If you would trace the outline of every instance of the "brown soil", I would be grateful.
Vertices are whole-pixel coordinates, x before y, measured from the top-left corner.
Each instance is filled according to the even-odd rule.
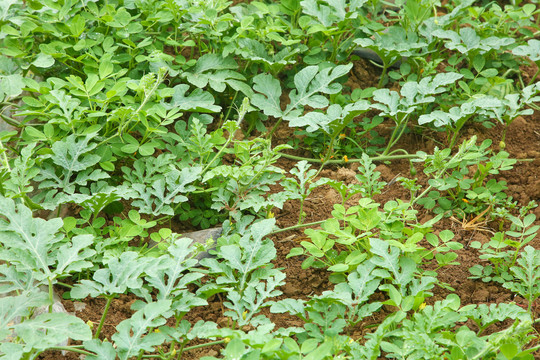
[[[540,201],[540,112],[530,116],[519,118],[510,125],[506,138],[507,149],[511,157],[519,159],[535,159],[531,161],[519,161],[512,170],[499,174],[496,179],[508,181],[508,195],[513,197],[522,206],[533,200]],[[489,240],[490,234],[482,231],[465,231],[460,225],[448,219],[436,224],[436,230],[451,229],[456,235],[455,239],[463,244],[464,248],[458,252],[460,265],[439,269],[439,279],[453,287],[463,304],[496,303],[513,301],[524,306],[527,302],[519,296],[513,297],[512,293],[498,284],[468,279],[470,267],[479,263],[478,251],[467,246],[474,240],[484,243]],[[286,283],[282,288],[283,294],[281,298],[303,298],[332,289],[333,285],[328,280],[327,270],[301,269],[301,257],[286,258],[291,248],[297,246],[304,237],[302,230],[281,232],[273,237],[278,255],[274,262],[276,267],[283,268],[287,276]],[[304,204],[305,222],[311,222],[329,218],[334,204],[340,201],[339,195],[328,186],[316,188]],[[114,301],[108,314],[102,334],[108,339],[115,332],[115,326],[123,320],[130,317],[133,312],[130,307],[136,298],[132,295],[124,295]],[[223,315],[222,297],[215,296],[209,299],[209,305],[193,309],[185,318],[193,323],[199,320],[213,321],[226,327],[229,319]],[[85,321],[92,321],[97,325],[105,305],[104,299],[85,299],[82,311],[78,302],[64,301],[65,308]],[[362,60],[356,62],[347,86],[352,90],[357,87],[365,88],[376,84],[378,69]],[[421,150],[429,152],[435,147],[434,140],[410,133],[404,135],[398,146],[412,153]],[[479,124],[472,124],[462,131],[461,140],[477,135],[480,140],[491,138],[494,144],[498,144],[503,126],[487,129]],[[376,169],[382,173],[382,179],[388,183],[397,176],[409,176],[409,161],[396,161],[389,164],[380,164]],[[298,219],[298,203],[290,201],[282,209],[275,212],[278,227],[294,226]],[[355,164],[330,167],[322,171],[322,176],[347,182],[355,181]],[[408,193],[395,183],[386,187],[382,194],[376,197],[376,201],[383,203],[398,198],[407,199]],[[299,319],[285,314],[266,313],[278,327],[303,326]],[[204,356],[218,356],[220,345],[195,350],[185,354],[182,359],[198,359]],[[388,314],[387,310],[381,312],[367,322],[359,325],[352,331],[353,337],[362,337],[367,325],[380,321]],[[292,131],[284,122],[277,131],[274,138],[276,144],[286,142],[292,135]],[[65,355],[51,351],[41,355],[39,359],[79,359],[74,353]],[[435,287],[433,297],[427,299],[429,304],[442,299],[451,292],[442,288]],[[278,165],[287,171],[294,165],[293,161],[282,158]],[[445,138],[443,133],[434,133],[429,136],[443,143]],[[529,245],[540,249],[540,236]],[[428,213],[420,209],[419,219],[428,219]],[[422,171],[418,167],[418,176],[422,183]],[[540,219],[540,207],[533,211]],[[358,199],[351,199],[347,205],[353,204]],[[537,69],[526,69],[533,72]],[[497,331],[495,326],[491,331]]]

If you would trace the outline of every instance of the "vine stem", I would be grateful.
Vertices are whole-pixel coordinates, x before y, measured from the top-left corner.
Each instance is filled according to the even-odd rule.
[[[201,174],[204,174],[210,167],[214,162],[222,153],[233,139],[237,131],[240,129],[242,121],[247,113],[249,105],[249,100],[246,96],[243,101],[240,107],[238,117],[236,124],[237,128],[231,133],[229,133],[229,136],[225,143],[218,152],[202,171]]]
[[[325,165],[326,164],[327,164],[330,158],[333,151],[333,148],[336,137],[336,135],[334,135],[331,139],[330,144],[329,144],[327,153],[323,160],[321,160],[321,165],[319,169],[316,174],[311,178],[314,179],[320,174],[320,173]]]
[[[52,282],[50,278],[48,278],[48,291],[50,304],[49,307],[49,313],[51,313],[53,312],[54,298],[53,290],[53,286]]]
[[[186,351],[192,350],[209,346],[217,345],[222,344],[226,342],[225,340],[217,340],[219,341],[215,341],[197,345],[192,346],[184,348],[182,352],[182,353]],[[157,355],[144,355],[140,358],[145,359],[155,359]],[[169,352],[160,357],[163,359],[165,355],[166,356],[170,356],[171,352]]]
[[[309,158],[297,156],[284,153],[280,153],[281,156],[289,159],[296,160],[305,160],[309,162],[317,163],[334,164],[340,164],[357,162],[361,162],[363,159],[348,159],[347,161],[343,159],[341,160],[329,160],[325,161],[320,159],[313,158]],[[419,156],[415,154],[408,154],[404,155],[391,155],[370,157],[371,161],[388,161],[402,159],[412,159],[419,158]]]
[[[102,316],[95,335],[94,336],[95,339],[98,339],[105,320],[107,314],[113,299],[114,299],[114,296],[109,296],[111,297],[107,297],[107,302]]]
[[[327,220],[325,219],[326,220],[322,220],[314,222],[302,224],[299,224],[292,226],[280,229],[277,230],[270,233],[269,235],[272,235],[287,231],[310,226],[317,225],[321,224]]]
[[[47,349],[52,350],[69,351],[78,353],[83,354],[89,356],[97,356],[97,354],[75,347],[69,346],[52,346],[54,347],[50,347]]]
[[[284,118],[280,117],[269,133],[267,133],[266,137],[267,139],[272,138],[273,135],[277,128],[281,123],[283,119]]]

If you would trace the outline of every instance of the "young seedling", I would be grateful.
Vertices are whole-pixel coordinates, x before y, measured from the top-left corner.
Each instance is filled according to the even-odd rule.
[[[297,178],[286,177],[282,182],[282,185],[285,189],[286,195],[289,199],[300,199],[300,204],[298,225],[301,225],[306,215],[303,211],[304,202],[315,188],[323,185],[329,181],[329,179],[323,178],[316,181],[314,178],[318,172],[317,170],[313,169],[310,170],[311,165],[306,161],[299,161],[293,169],[289,172]]]

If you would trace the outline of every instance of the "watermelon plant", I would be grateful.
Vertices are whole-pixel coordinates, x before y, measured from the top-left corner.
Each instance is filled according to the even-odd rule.
[[[540,348],[537,330],[540,256],[534,246],[539,227],[534,199],[514,199],[516,180],[525,165],[536,164],[537,150],[516,154],[510,129],[518,123],[537,123],[540,10],[535,2],[501,4],[461,1],[303,0],[261,1],[83,0],[1,1],[0,7],[0,359],[64,359],[69,351],[87,359],[381,359],[534,359]],[[447,282],[445,275],[461,267],[462,258],[475,259],[467,281],[479,287],[486,283],[504,295],[495,303],[464,296],[460,283]],[[191,232],[210,228],[216,236],[193,240]],[[538,185],[534,175],[529,175],[530,188]],[[119,312],[119,298],[130,304]]]

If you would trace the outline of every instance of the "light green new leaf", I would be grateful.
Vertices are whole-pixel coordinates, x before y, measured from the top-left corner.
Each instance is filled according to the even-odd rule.
[[[121,254],[120,258],[113,258],[107,263],[107,267],[97,270],[93,276],[93,280],[82,280],[80,284],[75,285],[71,292],[72,298],[84,298],[89,295],[96,297],[102,295],[124,294],[129,289],[139,289],[143,283],[141,277],[146,269],[149,259],[143,259],[139,258],[139,254],[135,252],[129,251]]]
[[[349,274],[347,283],[350,288],[353,292],[355,296],[355,301],[358,303],[366,302],[369,298],[376,290],[380,283],[381,279],[375,277],[372,272],[375,267],[372,262],[364,262],[357,267],[353,273]],[[346,305],[352,305],[351,303]]]
[[[0,297],[0,341],[4,339],[11,334],[10,328],[16,318],[31,315],[31,309],[37,307],[50,305],[48,294],[34,287],[32,290],[22,292],[21,295],[13,296]]]
[[[25,85],[23,82],[23,77],[19,74],[10,74],[12,75],[0,76],[0,99],[6,99],[11,97],[15,97],[21,94],[23,89]]]
[[[40,68],[48,68],[54,65],[55,61],[53,57],[50,55],[42,53],[39,53],[35,60],[32,62],[32,66],[33,65]]]
[[[100,155],[93,154],[90,152],[98,145],[95,143],[89,143],[93,136],[92,135],[88,135],[78,141],[76,135],[71,135],[64,139],[65,140],[55,142],[52,146],[53,155],[51,157],[54,163],[64,168],[68,174],[71,174],[88,168],[98,163],[100,159]]]
[[[266,115],[278,118],[284,116],[280,106],[280,97],[282,93],[280,82],[269,74],[260,74],[254,77],[253,82],[254,82],[253,89],[258,92],[254,94],[251,100],[252,105],[262,110]]]
[[[513,281],[503,284],[504,287],[510,289],[510,290],[519,294],[525,298],[531,303],[540,296],[540,251],[530,246],[526,246],[524,250],[517,261],[517,265],[510,268],[517,281]]]
[[[330,0],[326,1],[308,0],[304,0],[300,2],[304,13],[317,19],[325,28],[329,28],[336,23],[343,21],[348,13],[346,9],[348,4],[346,4],[345,0]]]
[[[93,235],[87,234],[85,235],[79,235],[72,238],[70,243],[64,245],[59,248],[56,256],[57,264],[53,274],[59,275],[66,274],[73,272],[81,272],[82,270],[93,266],[92,262],[83,260],[95,255],[96,251],[88,247],[95,241]]]
[[[98,144],[89,142],[96,134],[90,134],[77,141],[76,135],[71,135],[60,141],[55,142],[52,146],[53,153],[50,157],[53,163],[44,160],[40,173],[36,176],[35,180],[40,182],[39,189],[55,188],[64,192],[59,195],[74,194],[77,185],[82,186],[86,186],[88,182],[94,182],[111,176],[99,169],[93,167],[100,161],[101,157],[92,152]],[[45,195],[45,208],[54,208],[59,204],[70,200],[65,197],[57,197],[53,198],[55,191],[51,191]],[[62,169],[61,175],[57,175],[58,166]]]
[[[58,218],[52,219],[47,221],[39,218],[33,218],[32,211],[22,204],[15,205],[13,200],[0,196],[0,213],[6,220],[0,219],[0,242],[8,250],[4,251],[0,254],[2,258],[11,262],[24,270],[41,271],[43,276],[47,277],[51,275],[50,265],[54,264],[54,260],[50,255],[50,251],[57,248],[57,243],[63,240],[63,236],[57,233],[63,225],[62,219]]]
[[[473,304],[463,307],[458,311],[463,315],[474,320],[481,329],[485,329],[490,325],[497,322],[501,322],[507,319],[513,319],[530,320],[530,314],[524,309],[516,304],[510,303],[501,303],[497,304],[478,304],[480,305]]]
[[[280,300],[276,302],[269,308],[272,313],[283,313],[287,312],[291,314],[291,315],[305,317],[305,306],[306,300],[287,298],[286,299]]]
[[[86,355],[85,360],[116,360],[116,351],[112,343],[108,342],[109,341],[103,342],[94,338],[93,340],[85,341],[83,343],[85,349],[94,353],[98,355],[96,356],[90,355]]]
[[[527,45],[525,45],[517,46],[516,48],[512,49],[512,53],[515,55],[520,56],[525,56],[529,57],[532,61],[536,62],[540,61],[540,40],[532,39],[527,41]]]
[[[85,341],[92,339],[92,333],[90,327],[81,319],[73,315],[62,313],[45,313],[34,318],[15,325],[14,329],[17,334],[25,343],[25,350],[29,351],[30,349],[39,350],[43,350],[68,340],[68,339]]]
[[[188,284],[193,282],[204,276],[201,272],[187,272],[185,271],[197,265],[197,260],[189,257],[195,249],[191,246],[193,240],[185,238],[180,238],[175,241],[175,243],[168,248],[169,254],[156,259],[155,264],[145,272],[149,275],[144,278],[152,287],[158,290],[157,299],[174,299]]]
[[[166,174],[157,174],[150,179],[150,177],[153,173],[153,169],[159,171],[155,166],[150,169],[141,169],[140,167],[144,162],[137,164],[136,172],[132,173],[130,169],[123,169],[129,174],[125,177],[130,181],[136,181],[136,183],[130,184],[126,181],[125,185],[131,188],[137,194],[130,194],[130,197],[137,199],[131,204],[138,208],[143,213],[152,214],[156,216],[161,214],[174,215],[174,210],[171,204],[177,204],[188,200],[184,194],[196,190],[192,183],[199,179],[202,171],[202,166],[185,167],[179,170],[172,166],[168,169],[164,168],[160,169]],[[144,178],[145,171],[147,175]],[[140,180],[145,183],[139,183]]]
[[[16,270],[15,266],[9,266],[6,264],[2,264],[0,267],[0,297],[3,294],[7,294],[13,291],[19,293],[30,290],[35,289],[34,282],[34,277],[32,271],[28,270],[23,272]]]
[[[137,356],[142,351],[153,352],[155,346],[162,344],[166,339],[166,334],[154,332],[148,333],[148,332],[166,323],[166,317],[171,305],[171,300],[159,300],[159,301],[146,304],[142,309],[138,311],[129,319],[123,321],[116,327],[117,331],[111,338],[115,343],[118,355],[121,360],[126,360],[133,356]]]
[[[81,205],[83,208],[91,210],[94,215],[96,215],[108,205],[123,198],[125,199],[129,199],[133,193],[127,186],[117,186],[113,187],[108,185],[106,182],[101,181],[96,183],[91,183],[90,190],[91,195],[86,195],[80,194],[80,200],[75,202]]]
[[[0,345],[0,359],[5,360],[19,360],[23,358],[24,349],[23,344],[19,344],[8,342],[1,342]]]
[[[501,38],[494,36],[486,38],[479,37],[473,27],[464,27],[459,30],[459,34],[451,30],[446,30],[438,29],[433,32],[432,35],[439,38],[447,39],[444,46],[451,50],[456,50],[464,54],[472,52],[483,54],[492,50],[498,50],[503,47],[513,44],[516,41],[512,38]]]
[[[5,0],[0,3],[0,20],[2,21],[6,20],[9,10],[10,7],[18,2],[18,0]]]

